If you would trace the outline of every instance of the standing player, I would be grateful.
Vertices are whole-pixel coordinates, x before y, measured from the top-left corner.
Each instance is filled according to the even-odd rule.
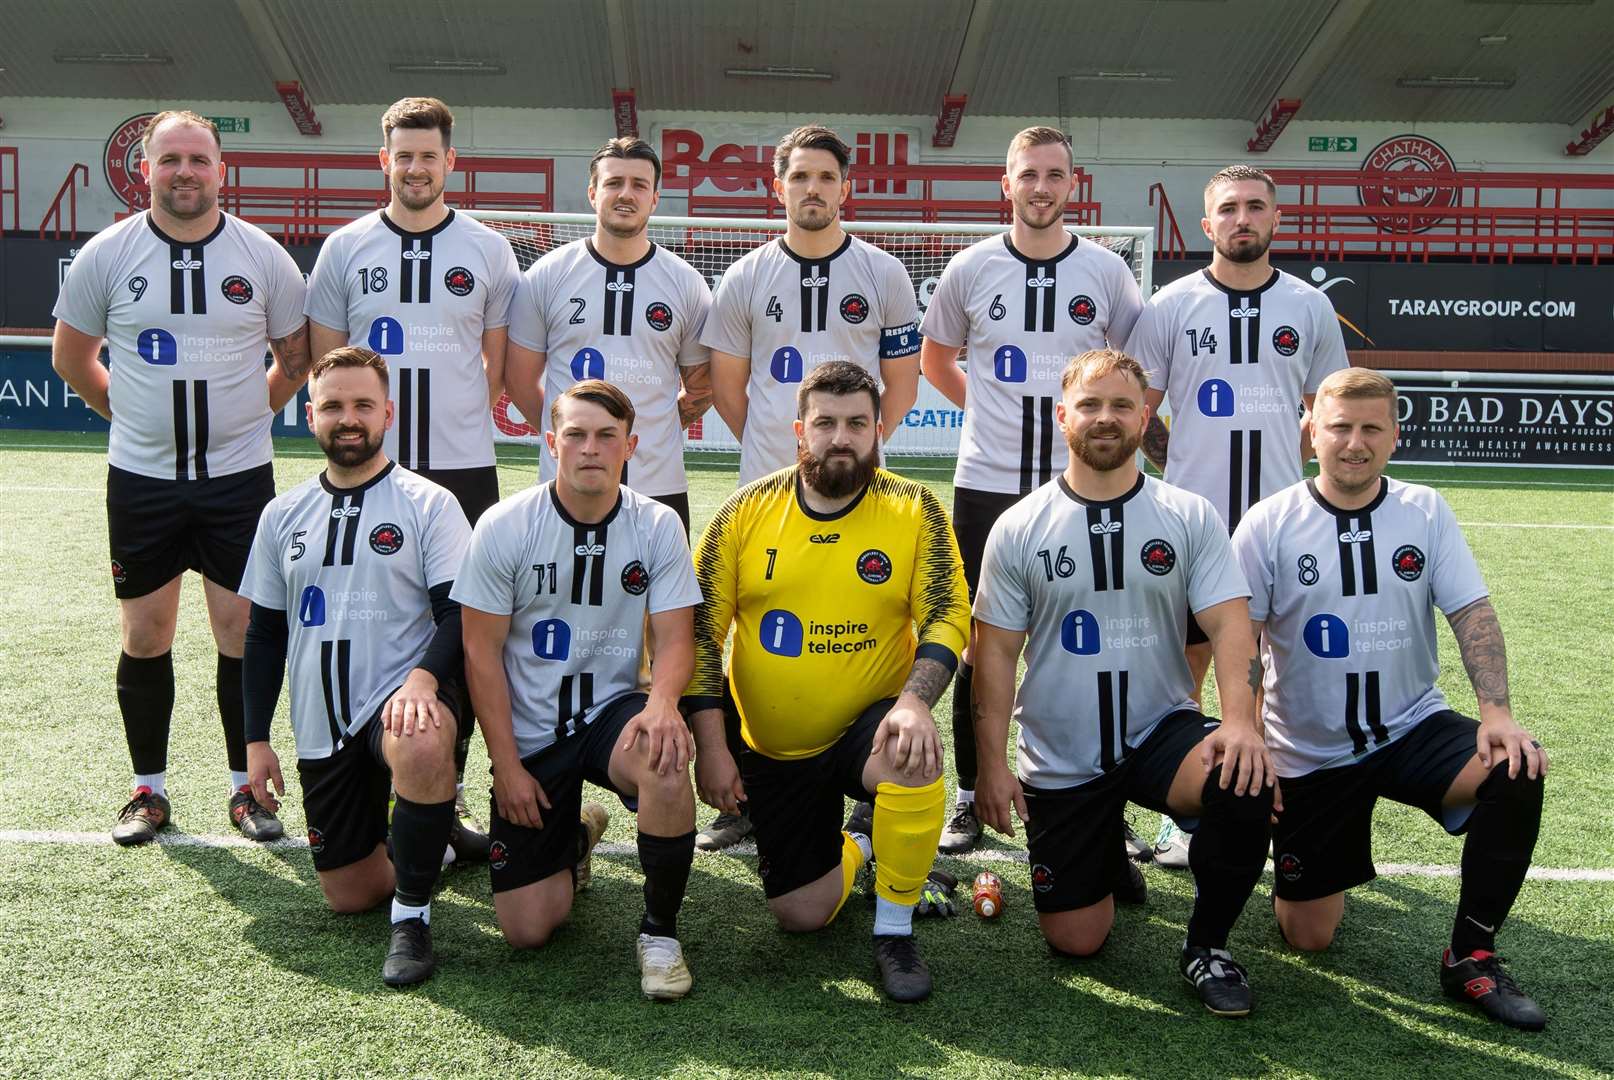
[[[496,914],[506,939],[517,948],[541,947],[570,910],[589,850],[605,827],[604,808],[580,805],[584,779],[636,801],[645,904],[637,946],[643,994],[658,999],[682,998],[693,985],[675,929],[694,851],[694,802],[686,768],[694,746],[677,704],[693,668],[692,608],[701,600],[686,539],[674,511],[621,485],[620,477],[636,447],[633,404],[622,390],[602,381],[585,379],[554,398],[546,444],[556,459],[556,479],[504,500],[479,523],[453,596],[463,604],[466,669],[493,765],[492,884]],[[637,689],[647,619],[655,644],[648,695]]]
[[[749,252],[730,267],[719,284],[702,343],[711,349],[713,401],[723,421],[741,442],[740,481],[743,485],[796,462],[792,433],[797,389],[809,371],[833,359],[861,365],[883,384],[881,420],[888,435],[899,425],[917,396],[919,339],[917,301],[910,276],[897,258],[845,232],[839,221],[840,208],[850,193],[850,150],[833,131],[819,126],[802,126],[787,134],[775,149],[773,191],[787,211],[786,235]]]
[[[1439,973],[1444,993],[1513,1028],[1541,1029],[1547,1018],[1500,964],[1494,940],[1524,881],[1539,829],[1548,757],[1512,716],[1503,636],[1481,575],[1451,510],[1436,491],[1381,476],[1398,439],[1395,386],[1378,372],[1358,369],[1331,374],[1321,385],[1309,422],[1321,474],[1264,499],[1241,521],[1232,542],[1254,592],[1250,612],[1265,664],[1264,722],[1285,803],[1274,831],[1275,913],[1286,941],[1309,952],[1328,947],[1344,912],[1344,890],[1372,880],[1371,829],[1374,804],[1381,796],[1420,808],[1453,834],[1466,832],[1456,918]],[[1446,613],[1478,700],[1479,722],[1452,711],[1435,684],[1438,671],[1434,607]]]
[[[1149,301],[1128,346],[1149,374],[1151,412],[1169,393],[1173,423],[1169,433],[1156,415],[1144,439],[1143,452],[1165,475],[1167,482],[1210,499],[1231,534],[1249,508],[1263,497],[1299,481],[1310,452],[1298,421],[1325,376],[1349,365],[1342,334],[1330,300],[1317,288],[1271,266],[1268,250],[1280,217],[1272,178],[1256,167],[1235,164],[1216,173],[1205,187],[1202,229],[1214,248],[1210,267],[1164,286]],[[1197,698],[1212,656],[1202,628],[1190,617],[1185,642]],[[1177,869],[1187,865],[1186,838],[1164,817],[1155,850],[1157,862]]]
[[[967,597],[955,545],[944,511],[929,488],[878,469],[880,397],[873,376],[856,364],[832,361],[809,372],[798,392],[799,465],[743,487],[720,508],[697,548],[702,600],[696,619],[697,666],[687,702],[699,749],[696,778],[704,801],[732,813],[747,796],[755,819],[759,866],[770,910],[786,931],[817,931],[836,917],[865,861],[874,856],[876,885],[874,953],[887,995],[910,1002],[930,995],[932,979],[912,937],[912,918],[933,863],[944,810],[940,747],[931,711],[950,679],[968,634]],[[873,801],[871,828],[841,830],[842,796]],[[737,764],[728,747],[725,712],[732,713],[744,741]],[[732,625],[735,639],[727,679],[722,654]]]
[[[978,802],[983,822],[1012,836],[1011,804],[1026,826],[1034,899],[1044,936],[1056,952],[1085,957],[1100,949],[1115,922],[1110,883],[1119,877],[1123,805],[1129,800],[1198,823],[1190,850],[1196,892],[1179,966],[1208,1009],[1220,1016],[1244,1016],[1253,1004],[1245,973],[1227,952],[1227,937],[1265,867],[1274,780],[1253,712],[1257,665],[1247,630],[1247,592],[1220,521],[1207,500],[1141,475],[1134,461],[1147,419],[1146,377],[1134,359],[1109,349],[1082,354],[1066,366],[1057,418],[1071,452],[1063,474],[1002,514],[988,539],[975,611],[979,647],[976,692],[981,769]],[[1180,643],[1189,610],[1207,627],[1215,650],[1224,721],[1207,721],[1193,703],[1191,678]],[[1019,722],[1018,779],[1003,761],[1011,714]],[[1015,693],[1016,665],[1024,647],[1025,679]],[[1222,677],[1248,670],[1248,682]]]
[[[366,346],[388,359],[396,423],[387,432],[385,449],[395,461],[453,492],[472,525],[499,499],[490,407],[501,395],[509,308],[520,274],[509,242],[487,227],[445,205],[444,189],[456,157],[451,141],[454,117],[438,99],[410,97],[394,103],[383,115],[379,159],[392,191],[389,206],[341,228],[326,241],[310,277],[307,307],[315,356],[349,344]],[[461,784],[453,846],[458,857],[486,858],[488,840],[466,813]],[[467,707],[455,758],[461,782],[474,719]]]
[[[1138,287],[1127,261],[1100,245],[1080,240],[1063,228],[1063,211],[1074,185],[1074,165],[1068,137],[1053,127],[1028,127],[1010,142],[1002,188],[1014,208],[1010,233],[985,239],[952,257],[925,313],[920,364],[927,379],[965,414],[954,481],[953,520],[972,602],[987,535],[1002,511],[1064,470],[1067,454],[1053,419],[1062,369],[1071,357],[1107,345],[1122,349],[1143,306]],[[972,653],[967,648],[955,681],[952,712],[953,750],[958,782],[958,803],[940,842],[941,851],[955,855],[975,848],[982,830],[973,806],[976,769],[974,726],[971,713]],[[976,360],[962,371],[957,360],[966,342]]]
[[[554,401],[568,386],[585,379],[604,379],[626,390],[634,406],[641,447],[622,482],[675,510],[689,532],[688,485],[683,462],[683,429],[700,417],[711,402],[709,356],[699,340],[712,299],[702,275],[680,257],[648,240],[644,230],[659,201],[660,161],[651,146],[640,139],[623,137],[606,142],[591,159],[588,198],[598,217],[594,235],[551,251],[527,270],[511,309],[506,388],[524,416],[540,417],[544,400]],[[554,459],[540,453],[540,482],[554,479]]]
[[[220,211],[216,199],[225,172],[216,125],[192,112],[164,111],[155,115],[142,134],[141,172],[152,190],[152,207],[92,237],[73,261],[54,311],[53,367],[90,408],[110,421],[107,500],[112,577],[120,611],[122,650],[117,669],[117,695],[134,772],[134,797],[120,810],[112,838],[124,846],[146,842],[172,821],[165,780],[175,687],[172,653],[184,569],[202,573],[209,620],[218,651],[216,690],[230,773],[229,818],[249,838],[268,841],[282,835],[281,823],[251,796],[243,738],[241,660],[249,604],[236,595],[259,513],[274,496],[270,430],[274,412],[294,397],[310,366],[302,274],[285,250],[260,230]],[[104,340],[111,359],[110,373],[97,359]],[[266,377],[263,361],[266,343],[276,358]]]
[[[470,539],[469,525],[450,492],[395,465],[381,450],[392,417],[386,362],[368,349],[343,347],[323,356],[313,367],[307,422],[329,463],[323,472],[276,499],[263,511],[241,589],[252,606],[245,653],[246,735],[254,797],[273,808],[285,786],[268,736],[289,659],[292,722],[313,860],[328,903],[337,912],[365,912],[392,895],[390,946],[382,969],[385,983],[401,987],[424,981],[435,967],[429,926],[431,898],[455,816],[453,752],[462,651],[460,611],[448,595]],[[396,788],[391,857],[387,849],[389,784]]]

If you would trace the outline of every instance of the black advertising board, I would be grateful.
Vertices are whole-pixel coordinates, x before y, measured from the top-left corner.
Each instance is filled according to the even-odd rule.
[[[1614,266],[1443,264],[1278,260],[1274,265],[1325,291],[1340,317],[1347,349],[1504,352],[1521,351],[1614,352]],[[1205,260],[1157,260],[1153,271],[1155,288],[1205,267]]]
[[[1398,383],[1400,438],[1393,461],[1410,462],[1614,468],[1614,386],[1488,386],[1483,379],[1476,385]]]

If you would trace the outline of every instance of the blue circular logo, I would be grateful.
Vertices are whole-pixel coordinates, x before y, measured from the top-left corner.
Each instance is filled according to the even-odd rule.
[[[775,381],[781,383],[800,383],[804,375],[804,360],[800,351],[794,347],[786,345],[776,350],[771,357],[770,366],[770,373]]]
[[[577,352],[572,359],[570,367],[574,378],[579,381],[588,380],[603,380],[605,376],[605,358],[601,352],[591,347],[585,347]]]
[[[1061,646],[1068,652],[1077,655],[1094,655],[1100,651],[1100,639],[1098,623],[1095,615],[1088,611],[1078,609],[1067,614],[1062,621],[1060,631]]]
[[[1350,644],[1346,623],[1339,617],[1329,613],[1321,613],[1308,620],[1303,631],[1303,640],[1309,651],[1319,658],[1337,659],[1349,656]]]
[[[1027,380],[1028,364],[1026,354],[1018,346],[1006,344],[996,349],[993,355],[994,376],[999,382],[1022,383]]]
[[[1201,384],[1198,391],[1197,402],[1199,409],[1203,415],[1213,417],[1227,417],[1233,415],[1235,408],[1235,394],[1230,384],[1220,379],[1209,379]]]

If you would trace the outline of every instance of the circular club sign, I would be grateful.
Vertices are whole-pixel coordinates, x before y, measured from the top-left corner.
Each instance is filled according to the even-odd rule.
[[[1371,150],[1361,164],[1363,174],[1405,174],[1392,184],[1384,178],[1364,178],[1358,188],[1359,200],[1364,207],[1407,207],[1441,209],[1452,207],[1457,203],[1456,170],[1451,156],[1436,142],[1423,136],[1404,134],[1386,139]],[[1382,231],[1397,233],[1422,233],[1441,223],[1441,219],[1433,215],[1373,215],[1374,224]]]
[[[140,172],[140,164],[142,157],[141,134],[155,113],[148,112],[131,117],[119,125],[112,133],[106,144],[103,163],[106,180],[116,197],[132,210],[148,209],[150,202],[150,191]]]

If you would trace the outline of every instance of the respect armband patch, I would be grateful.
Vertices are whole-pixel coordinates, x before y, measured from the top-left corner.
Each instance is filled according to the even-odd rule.
[[[910,323],[897,327],[882,329],[879,353],[881,359],[899,358],[915,354],[920,350],[921,337],[917,323]]]

